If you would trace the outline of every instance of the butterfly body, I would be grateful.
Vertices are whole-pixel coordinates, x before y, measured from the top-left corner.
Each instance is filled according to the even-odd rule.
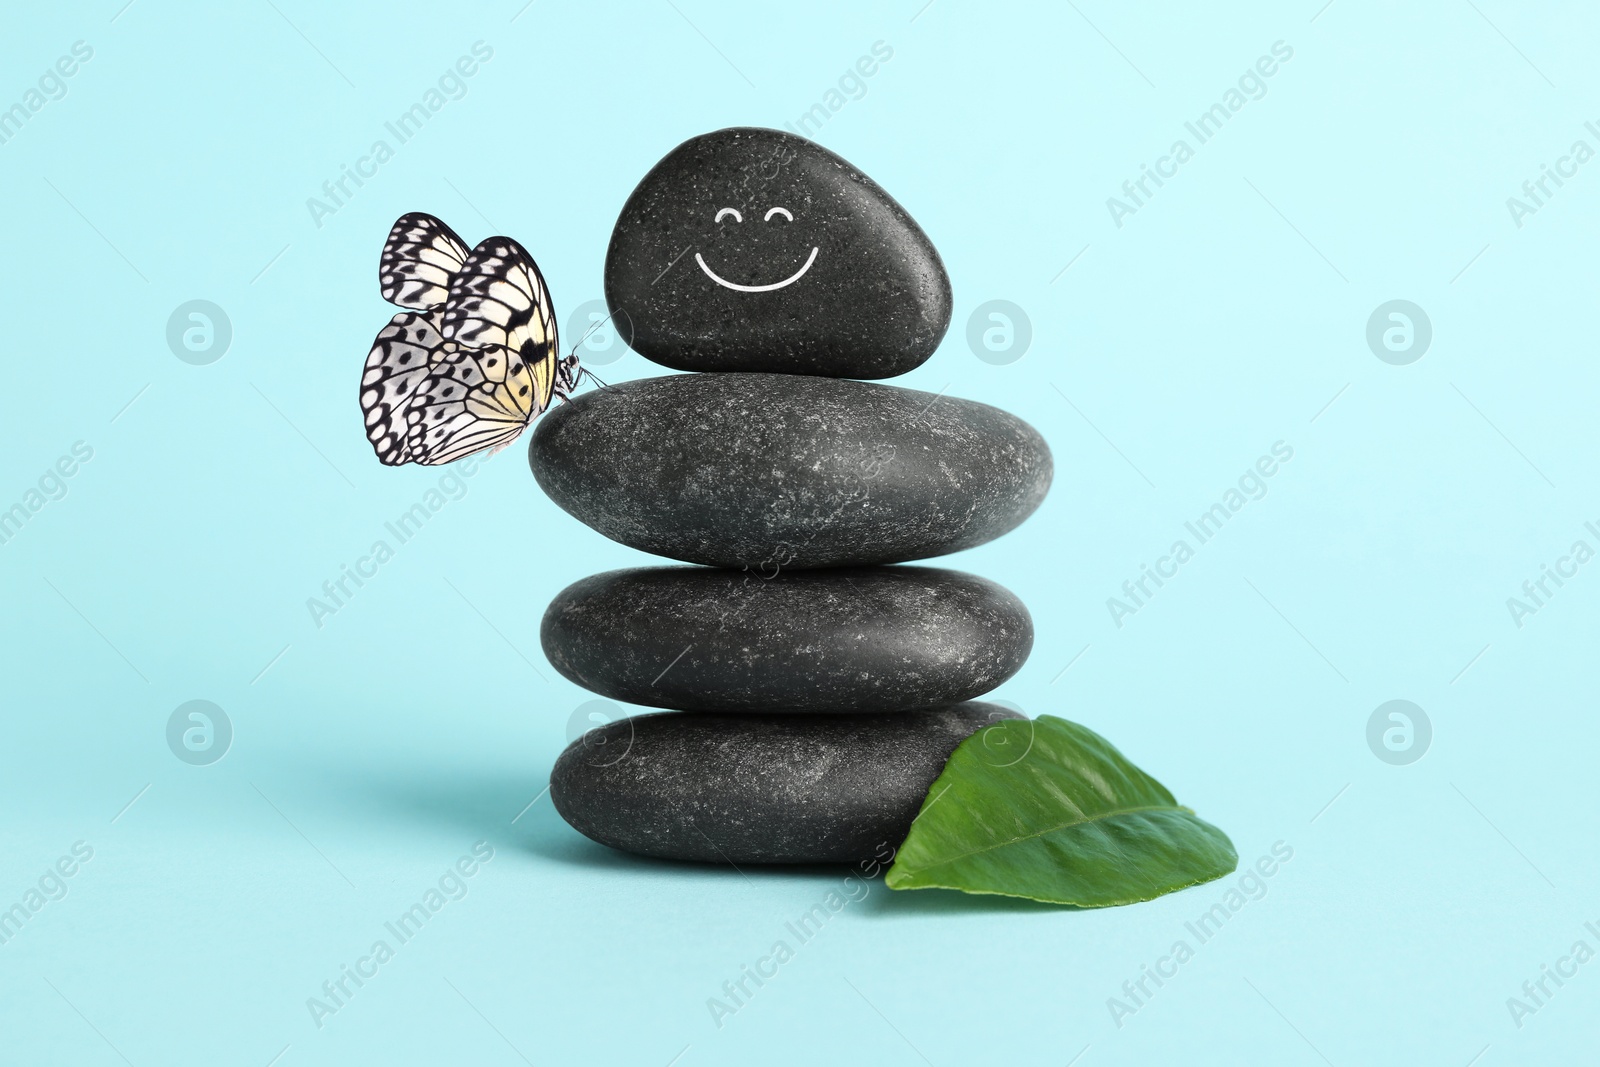
[[[575,355],[559,359],[557,330],[548,290],[535,262],[515,240],[493,236],[471,249],[442,221],[422,213],[411,213],[396,221],[380,258],[380,289],[385,299],[409,309],[394,316],[375,341],[363,372],[361,402],[368,436],[380,461],[388,465],[447,463],[482,450],[505,448],[555,399],[570,396],[580,373]]]

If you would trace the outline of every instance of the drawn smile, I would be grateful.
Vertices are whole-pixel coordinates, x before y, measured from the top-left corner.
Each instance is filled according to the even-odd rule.
[[[707,265],[700,253],[695,253],[695,258],[703,272],[717,284],[729,289],[742,292],[766,292],[781,289],[795,282],[805,275],[818,256],[820,246],[814,246],[804,264],[791,276],[779,282],[763,285],[745,285],[732,282],[719,276]]]

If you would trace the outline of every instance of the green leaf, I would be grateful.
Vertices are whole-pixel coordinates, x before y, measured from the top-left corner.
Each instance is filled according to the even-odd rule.
[[[885,880],[890,889],[951,888],[969,893],[1014,896],[1050,903],[1095,907],[1133,903],[1222,877],[1237,868],[1237,854],[1226,834],[1178,804],[1167,789],[1128,760],[1106,740],[1085,727],[1054,716],[1033,719],[1001,719],[961,742],[932,786]]]

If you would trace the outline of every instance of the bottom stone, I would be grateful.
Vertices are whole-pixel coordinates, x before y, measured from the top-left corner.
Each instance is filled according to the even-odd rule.
[[[559,813],[575,830],[616,849],[662,858],[738,864],[856,862],[885,854],[903,841],[931,785],[960,741],[996,719],[1022,717],[1001,705],[976,701],[928,711],[777,716],[743,713],[666,712],[633,716],[590,731],[563,751],[552,770],[550,795]]]

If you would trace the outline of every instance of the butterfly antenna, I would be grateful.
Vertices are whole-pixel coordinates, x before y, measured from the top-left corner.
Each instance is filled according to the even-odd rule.
[[[577,349],[597,330],[611,320],[619,313],[626,315],[625,309],[618,308],[592,324],[572,347],[569,351],[568,359],[572,359],[576,354]],[[579,367],[579,379],[588,378],[605,390],[611,387],[580,362]],[[631,325],[631,316],[628,317]]]
[[[573,345],[569,352],[569,358],[576,353],[577,348],[581,346],[593,333],[612,319],[618,312],[624,310],[620,308],[609,313],[603,318],[593,323],[583,335]]]

